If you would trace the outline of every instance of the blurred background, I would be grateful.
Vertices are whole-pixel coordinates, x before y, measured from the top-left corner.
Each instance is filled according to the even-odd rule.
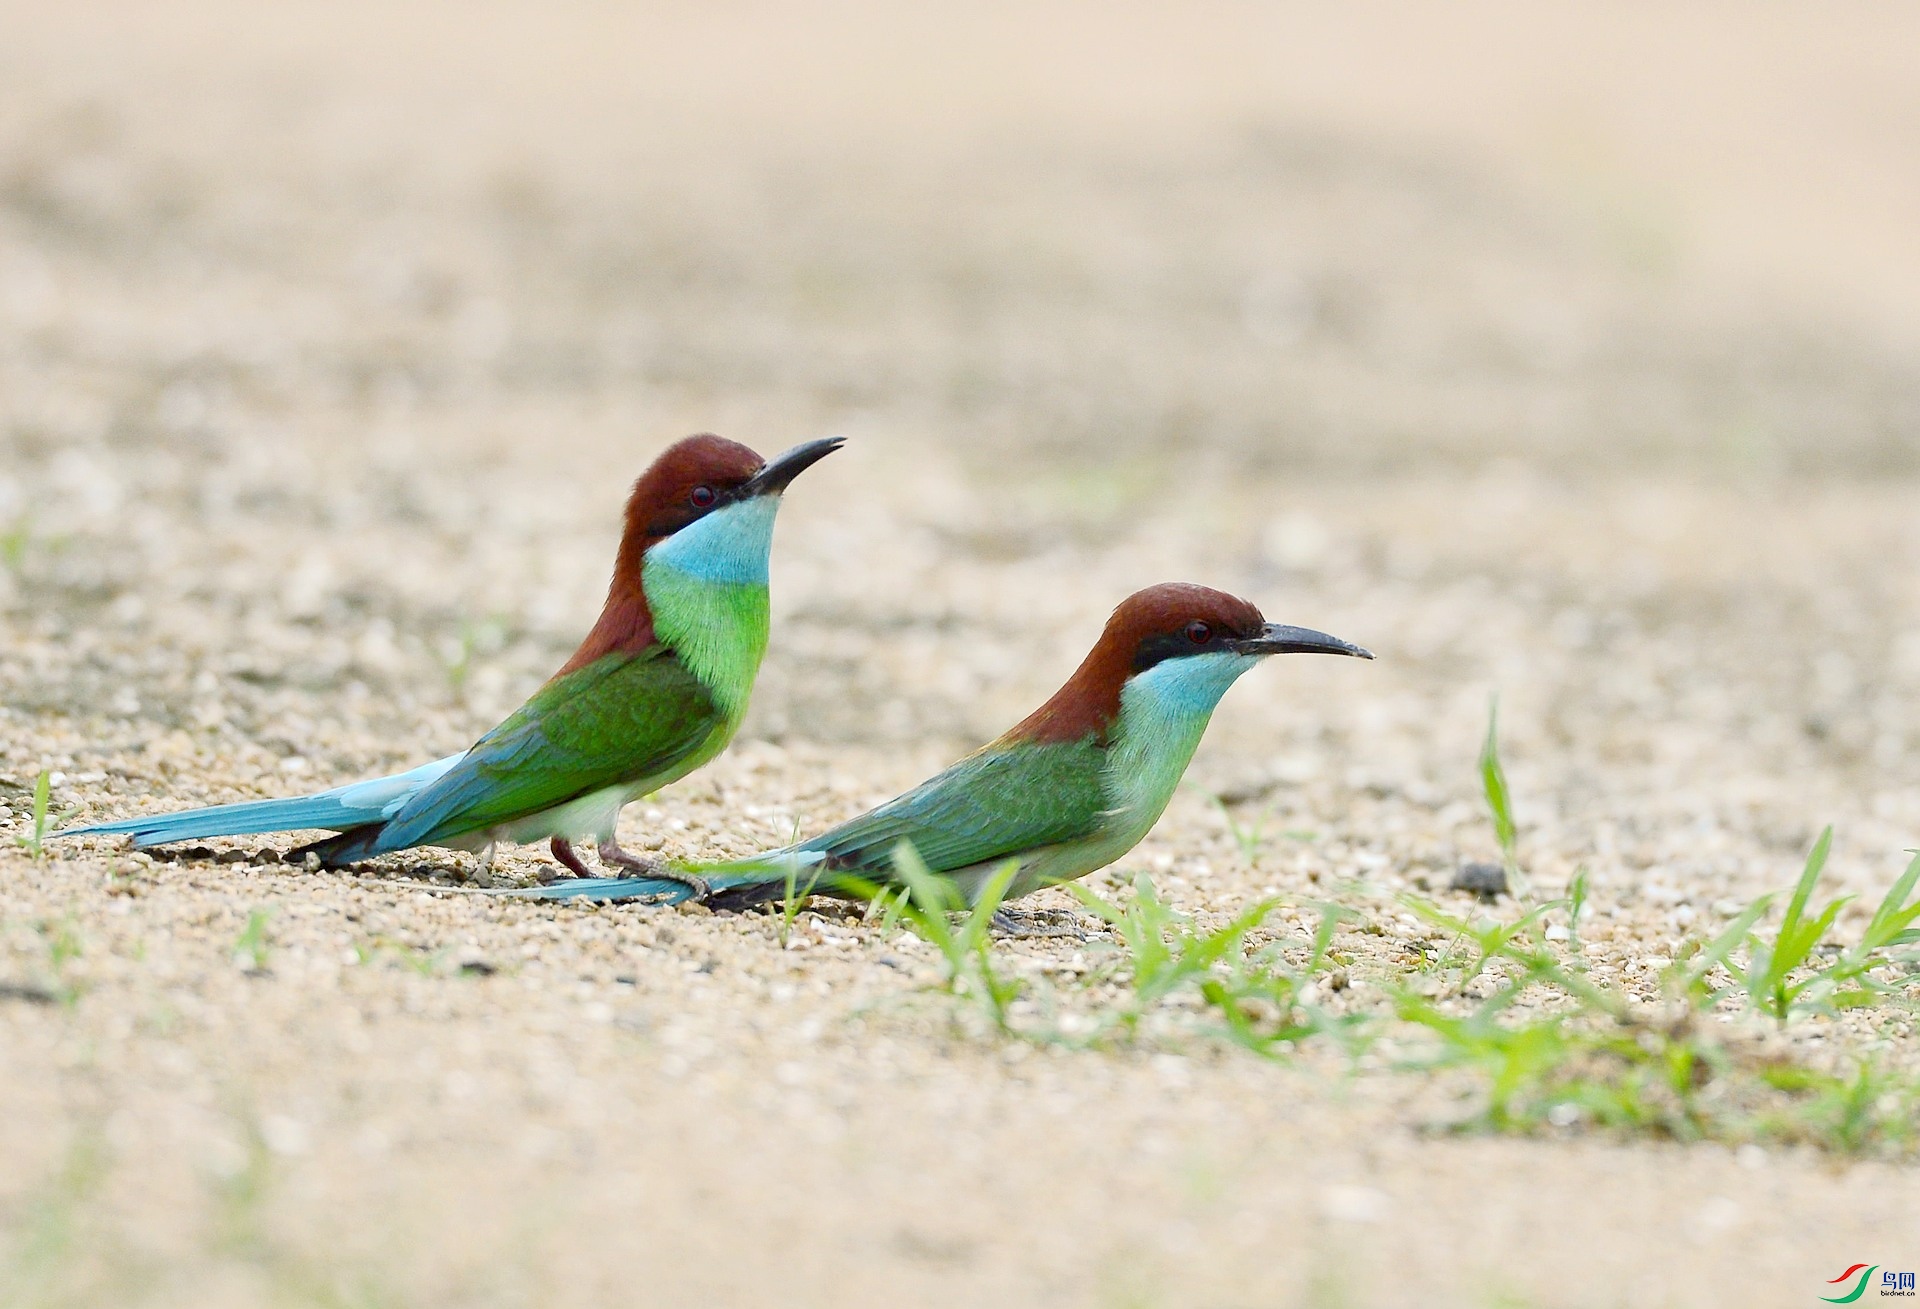
[[[1436,722],[1464,743],[1494,686],[1523,701],[1514,729],[1660,755],[1655,730],[1701,728],[1685,764],[1831,779],[1835,801],[1883,792],[1903,822],[1919,772],[1920,595],[1910,483],[1920,448],[1920,17],[1893,6],[1418,5],[623,6],[619,5],[8,6],[0,60],[0,599],[20,636],[7,665],[9,699],[139,744],[197,722],[304,757],[343,706],[272,700],[274,689],[347,690],[405,735],[457,747],[547,674],[595,612],[623,486],[668,439],[711,428],[769,450],[828,431],[854,443],[794,501],[780,547],[784,658],[770,662],[751,736],[924,744],[930,755],[996,731],[1054,684],[1119,594],[1164,577],[1202,577],[1394,653],[1356,710],[1296,736],[1369,730],[1372,761],[1413,777]],[[452,716],[410,688],[457,668]],[[1307,687],[1354,685],[1314,668]]]
[[[1124,474],[1200,457],[1210,467],[1404,473],[1509,459],[1562,476],[1674,467],[1713,477],[1906,471],[1915,459],[1914,333],[1920,330],[1920,96],[1913,77],[1918,19],[1890,5],[1807,11],[1704,5],[1067,6],[518,5],[488,5],[87,7],[9,6],[0,110],[10,436],[22,454],[103,434],[118,445],[208,446],[279,419],[438,422],[551,402],[625,410],[668,431],[685,412],[725,427],[779,413],[797,430],[829,425],[990,459],[1010,449]]]
[[[827,431],[854,439],[789,507],[776,586],[782,658],[770,660],[749,737],[908,748],[907,770],[996,732],[1054,686],[1119,595],[1168,576],[1210,580],[1389,654],[1366,684],[1324,667],[1290,669],[1320,713],[1271,695],[1223,728],[1280,770],[1441,787],[1498,688],[1519,749],[1537,749],[1576,809],[1672,804],[1676,777],[1735,771],[1888,821],[1884,841],[1920,819],[1920,534],[1912,532],[1920,411],[1920,18],[1895,7],[1363,6],[563,6],[11,6],[0,49],[0,597],[18,637],[5,654],[9,703],[96,745],[352,771],[471,740],[555,667],[596,609],[624,485],[668,439],[710,428],[769,451]],[[1665,763],[1671,774],[1599,769],[1604,759]]]

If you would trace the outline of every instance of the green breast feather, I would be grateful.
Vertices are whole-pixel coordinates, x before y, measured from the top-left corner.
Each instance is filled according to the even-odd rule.
[[[708,688],[719,710],[736,720],[743,716],[769,637],[769,592],[764,582],[717,582],[692,576],[675,568],[650,560],[644,573],[656,634],[677,651],[680,661]]]

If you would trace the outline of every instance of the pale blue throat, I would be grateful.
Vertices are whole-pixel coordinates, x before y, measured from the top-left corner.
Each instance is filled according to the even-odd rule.
[[[767,585],[774,523],[781,499],[776,495],[760,495],[716,509],[651,547],[645,554],[645,569],[664,565],[689,577],[711,582]]]
[[[1157,821],[1181,779],[1221,698],[1239,677],[1259,662],[1260,656],[1225,652],[1212,652],[1168,659],[1130,678],[1121,690],[1121,707],[1109,755],[1107,788],[1119,827],[1137,841]]]

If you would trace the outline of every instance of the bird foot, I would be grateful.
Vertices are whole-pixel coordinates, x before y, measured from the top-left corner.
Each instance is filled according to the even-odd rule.
[[[611,839],[600,841],[596,851],[603,862],[615,865],[632,875],[659,879],[678,883],[689,888],[695,901],[705,901],[711,893],[711,887],[705,878],[672,867],[662,859],[639,855],[626,851]]]
[[[1004,907],[995,911],[990,920],[990,928],[999,936],[1017,939],[1036,939],[1059,938],[1087,940],[1087,935],[1070,910],[1015,911]]]
[[[554,859],[571,872],[574,877],[585,879],[594,876],[574,850],[570,841],[565,838],[556,836],[550,841],[550,849]],[[556,880],[547,876],[543,869],[542,881]]]

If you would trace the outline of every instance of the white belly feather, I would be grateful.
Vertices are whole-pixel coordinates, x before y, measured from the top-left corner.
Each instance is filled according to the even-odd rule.
[[[488,829],[479,843],[502,840],[518,843],[534,843],[554,837],[608,840],[614,836],[619,812],[628,803],[657,788],[658,783],[649,780],[638,784],[623,784],[588,793],[562,804]]]

